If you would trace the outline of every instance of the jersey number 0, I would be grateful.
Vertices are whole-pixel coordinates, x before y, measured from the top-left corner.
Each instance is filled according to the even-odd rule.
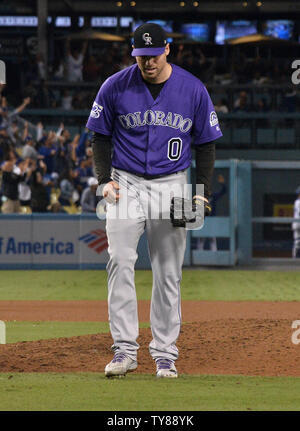
[[[173,161],[177,161],[180,158],[182,149],[182,139],[178,137],[174,138],[173,138],[168,141],[168,158]]]

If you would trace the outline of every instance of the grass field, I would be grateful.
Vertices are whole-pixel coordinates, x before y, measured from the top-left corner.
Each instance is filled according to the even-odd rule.
[[[280,377],[266,377],[182,375],[176,380],[158,380],[152,375],[129,375],[124,379],[106,380],[103,373],[0,373],[0,411],[55,411],[59,410],[88,411],[139,411],[143,410],[156,411],[167,411],[262,410],[300,410],[300,378]],[[182,283],[182,300],[271,301],[300,301],[300,272],[282,272],[210,270],[185,270]],[[106,271],[1,271],[0,284],[0,300],[95,300],[106,299]],[[108,322],[20,322],[12,321],[7,323],[7,343],[59,337],[108,332]],[[136,280],[138,299],[150,299],[151,291],[151,271],[137,271]]]
[[[141,375],[128,375],[125,379],[107,380],[103,374],[91,373],[63,374],[46,374],[30,373],[13,375],[9,374],[0,374],[1,396],[1,410],[20,410],[20,406],[25,410],[52,411],[56,410],[65,411],[71,410],[80,411],[145,411],[242,411],[299,410],[300,400],[300,379],[288,378],[271,378],[236,376],[190,376],[183,375],[176,380],[157,380],[153,376]]]
[[[183,300],[219,300],[234,301],[238,300],[277,301],[300,301],[300,272],[269,271],[191,270],[185,269],[181,286]],[[2,271],[0,279],[0,300],[106,300],[107,296],[106,277],[106,271]],[[137,270],[135,276],[138,299],[150,299],[151,295],[152,275],[150,271]]]

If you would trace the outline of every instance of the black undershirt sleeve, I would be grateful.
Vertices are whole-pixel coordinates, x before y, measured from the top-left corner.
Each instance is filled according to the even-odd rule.
[[[204,184],[204,197],[208,200],[211,194],[211,188],[212,178],[214,170],[215,156],[215,142],[209,142],[209,143],[197,145],[193,147],[195,150],[196,172],[196,184]]]
[[[111,137],[95,132],[94,132],[91,140],[93,152],[95,171],[99,185],[112,181],[111,176],[111,168],[112,146]]]

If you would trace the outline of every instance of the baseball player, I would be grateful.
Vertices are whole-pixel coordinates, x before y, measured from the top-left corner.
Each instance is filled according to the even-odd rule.
[[[146,23],[135,29],[132,56],[136,57],[136,63],[109,77],[102,85],[95,99],[86,127],[93,132],[92,143],[97,179],[102,188],[101,193],[107,201],[106,226],[109,258],[107,266],[108,278],[108,306],[110,329],[113,340],[114,358],[105,368],[105,376],[122,376],[137,368],[137,355],[139,347],[137,340],[139,332],[137,301],[134,280],[134,268],[137,257],[137,246],[142,233],[146,231],[153,278],[150,318],[152,337],[149,347],[150,353],[156,364],[156,377],[177,378],[175,363],[178,357],[176,342],[179,336],[181,321],[180,286],[186,242],[186,223],[195,221],[195,217],[186,217],[183,210],[181,219],[177,217],[178,201],[184,203],[187,172],[192,160],[192,141],[196,151],[197,184],[204,184],[204,195],[194,196],[192,200],[193,211],[197,212],[201,205],[207,214],[210,210],[208,201],[215,157],[215,145],[213,141],[222,136],[215,111],[208,93],[202,82],[185,70],[167,61],[170,48],[164,31],[158,24]],[[179,191],[165,199],[161,210],[160,191],[162,187]],[[149,210],[149,202],[152,209],[156,210],[154,217]],[[124,215],[129,208],[134,215]]]
[[[300,222],[293,222],[292,224],[293,236],[294,239],[293,244],[292,257],[295,258],[300,258]],[[293,217],[297,219],[300,219],[300,185],[295,191],[297,198],[294,203],[294,212]]]

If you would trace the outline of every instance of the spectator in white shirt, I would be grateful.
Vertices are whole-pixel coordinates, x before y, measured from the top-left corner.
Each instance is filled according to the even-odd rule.
[[[38,153],[34,147],[35,145],[35,143],[32,136],[30,135],[28,135],[25,139],[25,144],[22,150],[22,157],[24,160],[28,159],[35,160],[35,162],[38,158]]]
[[[64,110],[72,110],[73,108],[72,104],[73,98],[73,97],[66,88],[63,92],[63,94],[61,100],[61,105]]]
[[[79,82],[83,80],[83,75],[82,73],[84,57],[86,52],[87,46],[87,41],[84,42],[81,51],[78,49],[74,49],[71,51],[69,38],[68,40],[67,38],[67,80],[71,82]]]
[[[215,111],[218,112],[226,114],[230,111],[229,110],[225,99],[222,99],[218,101],[215,106]]]
[[[84,212],[95,213],[98,200],[97,196],[96,195],[96,191],[98,186],[98,182],[96,178],[92,177],[91,176],[88,180],[88,187],[85,188],[82,193],[80,203],[82,208],[82,212]]]

